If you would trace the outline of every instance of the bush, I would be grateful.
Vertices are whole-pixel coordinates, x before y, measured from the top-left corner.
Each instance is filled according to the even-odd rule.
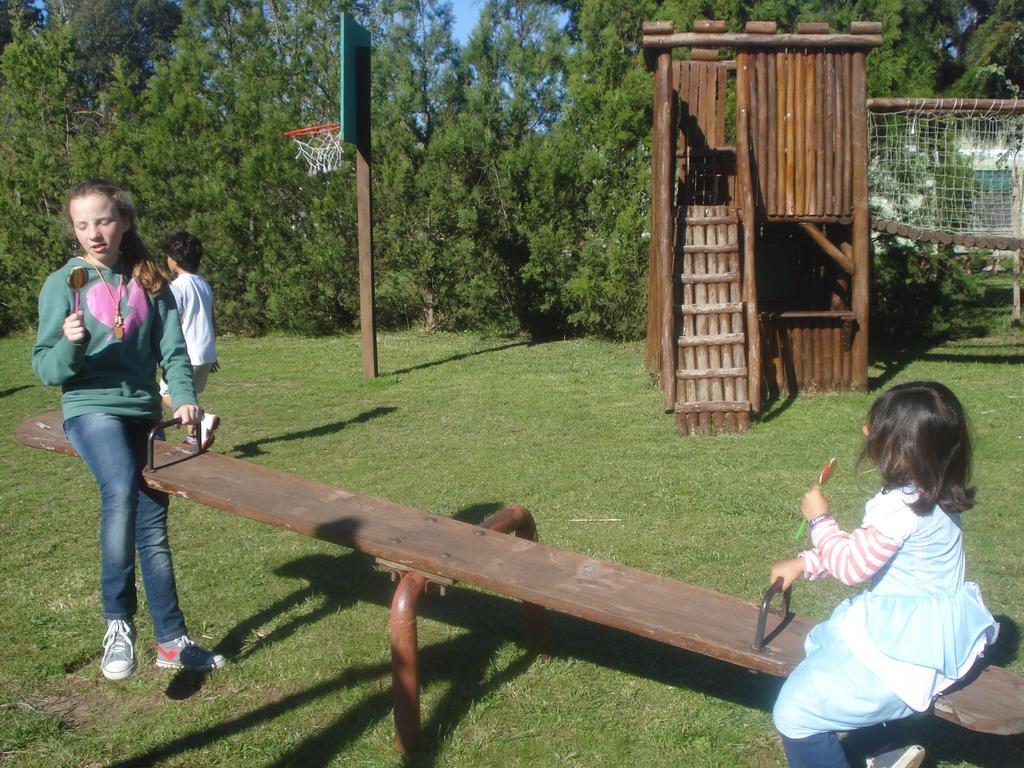
[[[968,278],[961,260],[956,258],[950,246],[911,242],[893,235],[878,234],[874,242],[873,274],[871,281],[871,334],[874,339],[888,341],[928,340],[952,336],[965,329],[966,309],[981,297],[981,289]]]

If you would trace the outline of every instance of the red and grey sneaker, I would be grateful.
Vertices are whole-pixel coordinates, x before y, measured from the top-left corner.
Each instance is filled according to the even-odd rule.
[[[157,648],[156,665],[162,668],[181,669],[189,671],[204,672],[225,666],[226,660],[224,656],[205,649],[195,644],[186,634],[166,643],[158,643]]]

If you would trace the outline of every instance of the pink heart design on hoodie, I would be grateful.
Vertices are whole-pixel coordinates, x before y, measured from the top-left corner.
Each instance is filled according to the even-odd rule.
[[[127,285],[127,303],[122,301],[124,328],[124,339],[130,338],[146,320],[149,314],[149,305],[144,291],[133,278]],[[95,282],[88,290],[86,297],[86,303],[90,312],[95,319],[112,329],[114,324],[114,307],[111,300],[111,295],[117,296],[117,286],[111,286],[109,295],[106,286],[101,282]]]

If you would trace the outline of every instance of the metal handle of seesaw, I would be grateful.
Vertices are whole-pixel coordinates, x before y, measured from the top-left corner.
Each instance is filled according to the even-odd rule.
[[[147,441],[147,457],[146,470],[151,471],[155,469],[154,462],[154,443],[157,433],[168,427],[182,424],[179,418],[174,418],[169,420],[158,423],[150,430]],[[193,454],[194,455],[199,453],[201,449],[197,442]]]
[[[792,587],[782,591],[783,580],[780,576],[772,584],[766,592],[760,607],[753,648],[756,652],[762,650],[765,644],[764,640],[767,617],[773,596],[779,592],[783,593],[783,622],[791,615],[790,606]]]

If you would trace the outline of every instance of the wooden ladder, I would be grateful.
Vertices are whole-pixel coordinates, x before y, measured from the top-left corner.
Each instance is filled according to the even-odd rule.
[[[747,360],[744,306],[742,300],[739,243],[739,219],[734,209],[727,206],[692,206],[686,210],[683,244],[676,254],[677,271],[674,277],[680,302],[674,307],[681,333],[677,338],[679,365],[676,372],[676,414],[678,427],[685,433],[707,433],[713,431],[745,431],[749,422],[750,404],[747,393]]]

